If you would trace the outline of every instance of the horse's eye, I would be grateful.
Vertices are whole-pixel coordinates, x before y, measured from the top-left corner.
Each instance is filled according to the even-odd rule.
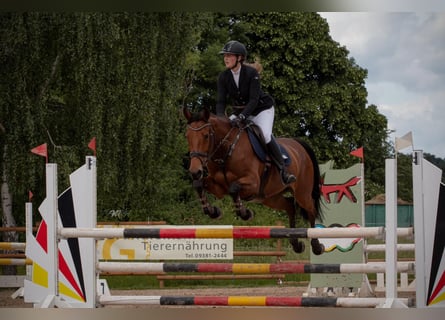
[[[209,136],[209,134],[205,134],[204,137],[204,139],[208,140]]]

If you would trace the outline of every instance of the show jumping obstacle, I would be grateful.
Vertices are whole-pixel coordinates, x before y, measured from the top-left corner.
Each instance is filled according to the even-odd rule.
[[[116,304],[188,305],[249,306],[288,306],[299,307],[303,306],[380,307],[388,307],[413,306],[410,300],[397,298],[397,290],[393,291],[391,279],[400,270],[412,270],[413,264],[398,264],[396,257],[397,236],[400,232],[405,234],[413,231],[397,230],[395,223],[387,220],[386,228],[353,228],[346,230],[312,229],[262,228],[246,230],[231,228],[179,228],[140,228],[136,229],[120,228],[102,229],[96,228],[96,161],[95,157],[87,157],[86,164],[70,176],[72,191],[63,193],[57,202],[57,173],[55,164],[47,164],[47,196],[40,209],[47,226],[46,231],[47,241],[44,253],[37,240],[27,242],[26,253],[33,261],[33,281],[25,281],[25,301],[34,303],[36,307],[80,307],[93,308],[99,305]],[[386,236],[386,263],[373,268],[372,272],[385,269],[389,284],[386,298],[381,299],[371,298],[282,297],[245,297],[241,296],[217,297],[110,296],[102,279],[96,279],[96,274],[120,270],[127,272],[158,272],[206,271],[215,272],[248,273],[252,270],[264,272],[274,271],[283,273],[316,272],[368,272],[371,264],[351,267],[345,264],[319,266],[308,264],[229,264],[201,263],[189,264],[159,263],[123,264],[96,262],[95,239],[112,237],[171,238],[210,238],[210,236],[222,238],[245,238],[318,237],[381,237]],[[417,291],[417,307],[444,305],[441,300],[443,287],[433,292],[436,300],[430,299],[431,291],[427,291],[426,284],[421,284]],[[62,215],[59,222],[58,212],[64,211],[66,197],[73,206],[75,217],[68,219]],[[428,277],[425,269],[419,268],[426,262],[416,259],[416,279],[420,282]],[[35,269],[46,269],[47,282],[38,284]],[[420,249],[416,240],[416,257],[423,257],[418,253],[434,247],[424,239]],[[417,228],[418,223],[416,227],[416,239],[425,232],[423,228]],[[443,270],[439,269],[434,273],[441,275]],[[64,255],[63,251],[71,253],[71,257]],[[387,209],[387,215],[395,212]],[[389,196],[389,204],[394,204]],[[76,273],[68,273],[74,268]],[[56,256],[63,257],[60,261]]]
[[[219,228],[214,228],[197,229],[193,228],[177,229],[147,228],[112,228],[108,229],[94,228],[63,228],[59,230],[58,235],[62,238],[123,238],[180,239],[212,239],[216,238],[225,239],[260,239],[283,238],[340,238],[355,238],[372,237],[381,238],[384,234],[384,227],[358,228],[349,228],[345,229],[337,228],[250,228],[241,228],[229,228],[225,229]],[[410,229],[400,229],[400,234],[411,233]]]
[[[373,308],[377,307],[385,302],[385,298],[348,298],[326,297],[293,297],[271,296],[178,296],[99,296],[99,303],[102,305],[117,305],[128,304],[137,305],[186,306],[258,306],[293,307],[332,307]],[[405,298],[400,300],[408,306],[413,306],[413,300]]]
[[[97,266],[98,270],[101,274],[145,274],[167,272],[190,272],[213,273],[252,274],[274,273],[293,274],[324,273],[373,273],[384,272],[386,267],[385,263],[349,264],[313,264],[291,263],[278,263],[274,264],[260,263],[168,263],[112,262],[98,262]],[[414,263],[407,262],[403,263],[397,263],[397,272],[414,272]]]

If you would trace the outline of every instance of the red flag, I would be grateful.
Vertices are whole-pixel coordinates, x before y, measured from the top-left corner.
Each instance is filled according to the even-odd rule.
[[[46,160],[46,163],[48,163],[47,143],[42,144],[32,149],[31,152],[35,154],[40,156],[44,156]]]
[[[357,149],[352,151],[351,153],[350,151],[350,155],[358,157],[362,159],[364,158],[364,156],[363,147],[361,147]]]
[[[93,137],[91,141],[89,142],[88,146],[92,151],[93,149],[94,155],[95,157],[96,155],[96,137]]]

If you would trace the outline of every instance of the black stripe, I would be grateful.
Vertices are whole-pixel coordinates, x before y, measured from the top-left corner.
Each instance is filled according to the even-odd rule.
[[[160,238],[160,229],[158,228],[151,229],[149,228],[141,229],[143,228],[127,228],[125,229],[124,230],[123,237],[126,238]]]
[[[58,198],[58,209],[62,224],[63,227],[68,228],[78,228],[73,201],[72,188],[70,187],[62,193]],[[68,238],[67,241],[68,245],[73,261],[76,273],[78,277],[80,286],[84,297],[87,298],[84,277],[82,267],[83,262],[80,249],[79,238]],[[72,272],[74,270],[69,270]]]
[[[437,207],[437,212],[435,224],[435,230],[429,230],[434,233],[434,239],[432,251],[431,270],[428,281],[429,281],[428,288],[428,299],[430,299],[434,289],[434,285],[438,277],[440,264],[443,262],[443,254],[445,246],[445,232],[443,232],[445,229],[445,186],[440,184],[439,185],[439,197]],[[428,305],[428,301],[426,301],[426,305]]]
[[[183,297],[165,296],[161,296],[160,301],[160,305],[194,305],[194,297]]]
[[[312,307],[335,307],[337,303],[337,298],[335,297],[302,297],[301,304],[301,306]]]
[[[166,272],[197,272],[198,270],[198,265],[195,263],[164,263],[163,267],[163,271]]]
[[[272,228],[270,231],[270,237],[273,238],[307,238],[307,229],[305,228]]]
[[[304,266],[304,273],[341,273],[340,270],[340,264],[308,264]]]

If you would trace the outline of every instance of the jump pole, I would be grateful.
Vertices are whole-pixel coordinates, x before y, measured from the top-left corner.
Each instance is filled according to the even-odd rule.
[[[195,228],[109,228],[105,229],[101,228],[63,228],[59,230],[58,236],[61,238],[94,238],[98,239],[111,238],[145,238],[160,239],[164,238],[177,239],[210,239],[214,238],[229,239],[259,239],[282,238],[290,238],[294,237],[301,238],[360,238],[373,237],[380,238],[384,236],[385,232],[385,227],[336,228],[241,228],[213,228],[212,227],[199,229]],[[401,228],[400,233],[410,233],[409,229],[403,230]]]
[[[330,297],[294,297],[272,296],[178,296],[100,296],[98,300],[101,305],[133,305],[190,306],[240,306],[252,306],[256,307],[261,306],[292,307],[333,307],[374,308],[380,306],[385,302],[385,298],[352,298]],[[400,299],[406,304],[412,306],[413,304],[412,299]]]
[[[362,264],[358,263],[332,264],[315,264],[293,263],[190,263],[170,263],[156,262],[152,263],[142,262],[98,262],[97,265],[98,272],[102,274],[129,274],[136,275],[155,274],[173,272],[182,272],[189,273],[193,272],[200,273],[219,273],[242,274],[267,274],[271,273],[292,274],[325,273],[334,274],[357,273],[380,273],[385,272],[386,263],[380,262]],[[398,272],[414,272],[415,268],[413,262],[400,262],[395,265]]]

